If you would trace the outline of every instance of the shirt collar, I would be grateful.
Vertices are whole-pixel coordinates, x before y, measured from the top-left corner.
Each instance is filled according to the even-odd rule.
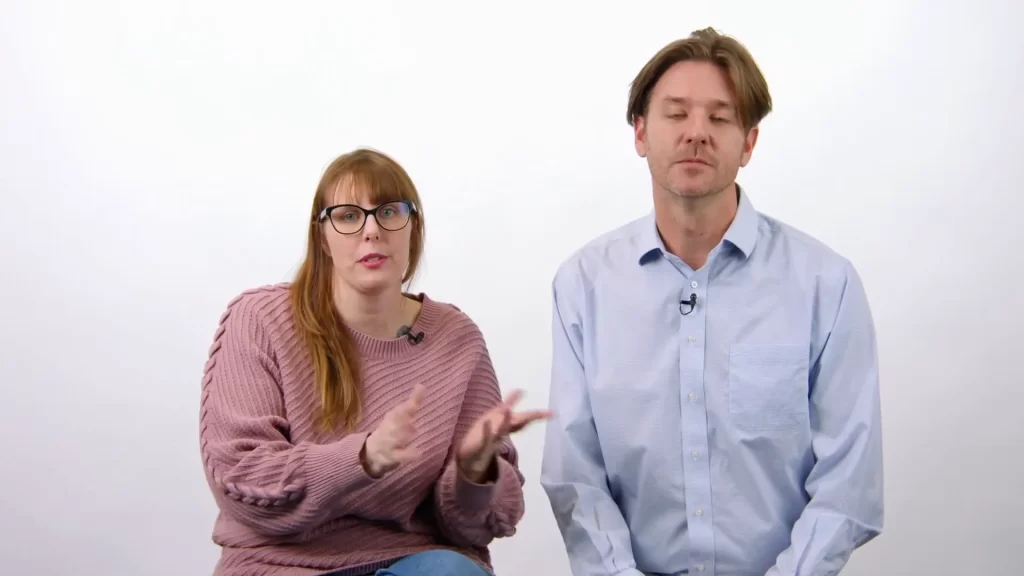
[[[737,212],[723,238],[723,242],[731,244],[739,250],[745,258],[749,257],[756,243],[758,232],[758,216],[746,192],[737,183],[737,193],[739,197]],[[657,228],[653,209],[641,222],[641,230],[638,238],[637,249],[638,264],[643,265],[660,258],[667,250]]]

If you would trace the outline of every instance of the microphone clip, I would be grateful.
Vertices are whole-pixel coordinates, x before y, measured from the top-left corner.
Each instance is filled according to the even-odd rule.
[[[415,334],[413,334],[410,327],[406,326],[402,326],[398,332],[398,337],[404,336],[414,345],[419,344],[423,340],[424,336],[424,332],[421,331]]]
[[[697,294],[692,292],[688,300],[682,298],[679,303],[679,313],[684,316],[689,314],[693,312],[695,308],[697,301]],[[684,312],[684,306],[688,306],[688,310],[687,308]]]

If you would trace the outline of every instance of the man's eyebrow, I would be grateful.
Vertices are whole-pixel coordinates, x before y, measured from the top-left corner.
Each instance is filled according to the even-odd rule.
[[[724,100],[714,99],[707,102],[707,107],[714,110],[725,109],[732,110],[735,108],[733,104]],[[694,103],[693,100],[685,97],[673,96],[665,96],[664,101],[668,104],[672,104],[689,105]]]

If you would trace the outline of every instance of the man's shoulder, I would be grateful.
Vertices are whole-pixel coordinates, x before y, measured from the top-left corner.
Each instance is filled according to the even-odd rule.
[[[558,264],[554,277],[555,286],[595,281],[604,272],[617,270],[638,262],[638,246],[644,226],[652,225],[649,214],[627,222],[612,229],[599,233],[575,248]]]
[[[766,248],[768,258],[778,258],[790,267],[802,274],[814,276],[827,282],[845,283],[850,275],[856,275],[856,271],[851,261],[844,255],[821,239],[798,227],[775,217],[759,213],[760,225],[767,234],[762,234],[762,238],[767,238],[768,242]]]

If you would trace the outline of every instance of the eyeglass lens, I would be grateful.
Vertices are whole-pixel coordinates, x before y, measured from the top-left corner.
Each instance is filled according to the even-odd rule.
[[[402,202],[391,202],[379,206],[376,210],[375,216],[378,226],[389,231],[398,231],[408,224],[410,212],[408,205]],[[367,215],[365,210],[358,206],[341,206],[330,211],[332,224],[339,233],[348,234],[358,232],[364,225]]]

